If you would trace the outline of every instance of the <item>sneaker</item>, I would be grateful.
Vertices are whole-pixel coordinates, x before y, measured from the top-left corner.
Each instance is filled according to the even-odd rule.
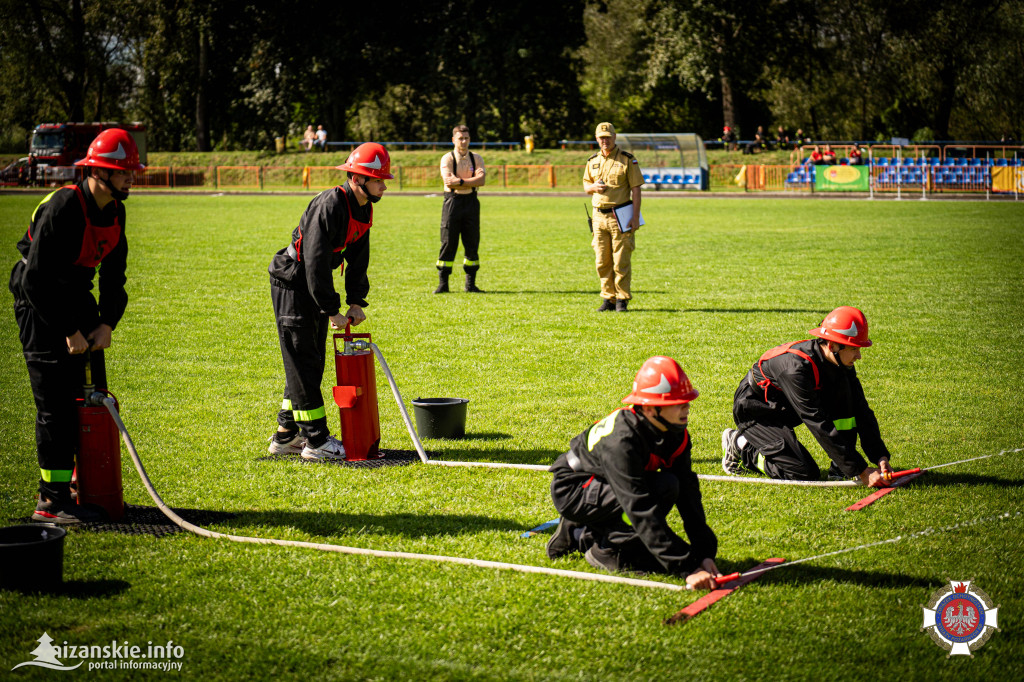
[[[320,461],[325,460],[346,460],[346,455],[342,442],[329,435],[326,441],[318,447],[312,447],[307,443],[303,448],[300,455],[303,459]]]
[[[735,475],[742,473],[743,469],[743,465],[740,451],[736,443],[739,433],[736,429],[725,429],[722,433],[722,449],[723,453],[722,462],[722,467],[726,474]]]
[[[580,544],[575,535],[575,530],[581,528],[580,524],[574,522],[562,517],[554,533],[548,542],[546,548],[549,559],[556,559],[574,552],[580,551]]]
[[[598,313],[599,312],[611,311],[616,309],[616,303],[614,299],[604,299],[600,307],[596,309]]]
[[[585,557],[588,563],[595,568],[601,569],[610,572],[619,572],[623,568],[620,561],[619,553],[616,549],[604,548],[595,543],[586,552]]]
[[[628,299],[618,299],[615,304],[615,310],[618,312],[627,312],[628,303]]]
[[[36,522],[51,523],[63,525],[68,525],[93,522],[104,520],[104,515],[90,505],[79,505],[67,500],[63,501],[57,500],[47,500],[41,496],[31,519]]]
[[[290,441],[283,443],[279,442],[275,436],[271,436],[268,448],[269,453],[275,455],[281,455],[298,454],[302,452],[305,445],[305,439],[297,433]]]

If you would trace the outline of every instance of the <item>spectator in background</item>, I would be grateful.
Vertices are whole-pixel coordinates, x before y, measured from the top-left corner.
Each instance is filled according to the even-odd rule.
[[[848,161],[849,165],[861,165],[864,163],[863,152],[858,143],[854,142],[848,153]]]
[[[810,138],[806,137],[804,131],[798,128],[793,138],[794,148],[799,148],[810,142]]]
[[[775,141],[776,145],[778,149],[787,149],[790,144],[790,137],[788,132],[782,125],[778,126]]]
[[[762,126],[758,126],[753,141],[747,144],[745,148],[745,153],[750,154],[765,150],[767,148],[766,143],[766,137]]]
[[[730,151],[736,151],[737,147],[737,135],[730,125],[725,125],[723,129],[723,133],[720,139],[724,146],[724,148]]]
[[[312,125],[308,125],[303,135],[303,139],[301,140],[300,144],[308,153],[312,148],[316,139],[316,134],[313,129]]]
[[[836,155],[829,144],[826,144],[822,153],[822,160],[825,165],[836,165],[837,161]]]
[[[820,150],[818,145],[814,145],[811,153],[809,157],[810,163],[814,165],[824,165],[824,159],[823,155]]]
[[[327,132],[324,130],[322,125],[318,125],[316,133],[316,138],[312,144],[317,147],[322,151],[326,150],[327,136]]]

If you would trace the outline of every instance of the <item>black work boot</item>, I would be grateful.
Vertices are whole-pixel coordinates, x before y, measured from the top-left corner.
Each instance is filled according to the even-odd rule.
[[[438,270],[439,282],[437,287],[434,292],[435,294],[448,293],[449,289],[448,279],[451,272],[451,268],[442,268]]]
[[[547,554],[550,559],[556,559],[574,552],[582,552],[581,543],[577,536],[577,530],[582,531],[583,529],[581,525],[566,518],[562,517],[554,533],[548,542],[546,548]]]
[[[616,304],[615,299],[603,299],[601,306],[597,308],[597,312],[611,311],[616,309]]]
[[[618,299],[615,304],[615,310],[618,312],[628,312],[628,299]]]
[[[476,293],[485,293],[483,290],[477,287],[475,282],[476,272],[466,272],[465,287],[465,292]]]

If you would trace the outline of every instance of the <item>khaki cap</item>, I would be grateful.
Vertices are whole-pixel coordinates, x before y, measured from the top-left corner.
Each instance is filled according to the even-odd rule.
[[[616,136],[616,132],[614,126],[609,122],[601,122],[596,129],[596,138]]]

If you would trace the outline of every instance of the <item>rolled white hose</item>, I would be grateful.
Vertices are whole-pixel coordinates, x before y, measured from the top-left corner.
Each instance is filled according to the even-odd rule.
[[[686,586],[676,584],[642,580],[607,574],[590,573],[459,557],[378,550],[320,543],[240,536],[212,531],[193,524],[183,519],[167,506],[155,489],[145,470],[141,460],[126,428],[117,411],[113,398],[105,397],[102,402],[116,423],[132,459],[134,465],[148,493],[163,514],[182,529],[203,537],[228,540],[234,542],[311,549],[345,554],[447,563],[572,578],[576,579],[674,591],[684,591]]]

